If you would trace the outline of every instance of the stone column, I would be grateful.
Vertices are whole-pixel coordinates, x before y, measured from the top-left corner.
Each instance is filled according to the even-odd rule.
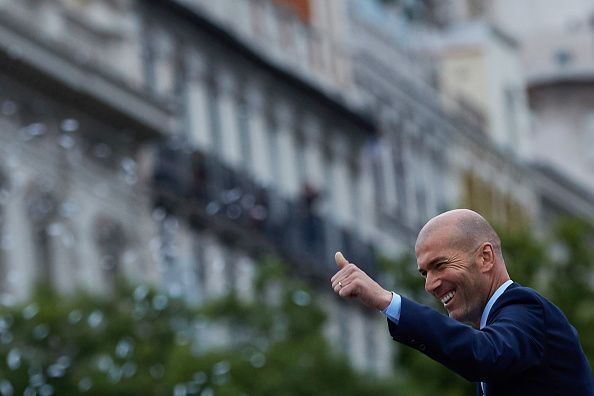
[[[362,311],[359,307],[351,306],[349,315],[350,319],[349,322],[350,328],[349,336],[350,350],[350,359],[354,367],[362,371],[366,369],[367,343],[366,320]]]
[[[299,191],[299,183],[296,165],[296,141],[295,136],[296,132],[294,126],[294,110],[290,108],[288,104],[280,102],[275,109],[275,113],[278,137],[278,150],[279,170],[280,180],[277,181],[280,191],[286,196],[295,196]]]
[[[2,244],[5,249],[3,253],[5,257],[8,291],[18,299],[23,298],[28,295],[34,283],[37,272],[35,265],[35,250],[32,241],[32,236],[29,218],[27,214],[25,187],[21,185],[21,178],[15,176],[10,182],[11,184],[10,197],[4,207],[3,239]],[[22,173],[13,168],[15,174],[19,175]]]
[[[173,38],[170,33],[160,29],[156,29],[153,35],[155,55],[155,63],[154,67],[155,73],[155,87],[156,93],[160,96],[169,97],[172,95],[175,81],[175,65],[173,61],[174,57],[174,43]]]
[[[177,235],[175,244],[178,252],[178,263],[175,270],[180,274],[176,278],[179,283],[179,291],[183,293],[184,297],[195,301],[197,300],[197,294],[196,290],[198,286],[194,274],[194,264],[196,260],[194,249],[195,235],[194,231],[190,228],[182,225]]]
[[[375,142],[369,141],[362,150],[358,151],[360,168],[358,184],[359,193],[360,219],[358,225],[359,230],[366,238],[370,238],[376,226],[376,218],[375,214],[378,209],[375,204],[374,196],[373,177],[373,153]]]
[[[394,148],[388,143],[388,139],[384,140],[380,142],[380,162],[383,185],[384,189],[381,193],[384,197],[384,201],[386,205],[383,209],[384,213],[388,213],[390,214],[395,213],[397,202],[396,180],[394,166]]]
[[[204,54],[193,51],[188,56],[188,70],[189,84],[187,97],[188,125],[189,123],[188,139],[193,148],[197,148],[208,153],[212,148],[212,138],[209,132],[210,126],[209,122],[208,105],[207,74],[209,70],[204,59]]]
[[[241,160],[241,152],[238,122],[238,113],[237,109],[238,103],[236,99],[238,97],[237,92],[238,86],[236,78],[230,70],[223,70],[217,76],[217,82],[219,94],[220,114],[220,121],[222,144],[222,152],[220,153],[223,160],[235,167],[239,167]]]
[[[426,182],[426,186],[428,205],[428,217],[432,217],[439,213],[439,195],[445,193],[440,186],[440,168],[438,164],[439,150],[445,148],[440,148],[436,138],[431,134],[427,142],[426,155],[426,169],[427,173]]]
[[[257,82],[249,85],[246,89],[246,101],[248,108],[248,128],[250,131],[252,139],[251,149],[252,151],[251,156],[253,160],[251,168],[252,173],[255,178],[261,185],[265,185],[269,183],[272,177],[272,173],[268,163],[269,156],[267,151],[269,147],[265,107],[265,87],[261,84]]]
[[[333,199],[332,205],[333,213],[333,218],[337,220],[339,224],[347,226],[353,221],[352,210],[353,191],[351,183],[349,179],[349,147],[348,137],[339,132],[335,132],[330,135],[332,136],[330,148],[332,152],[331,159],[331,173],[334,183],[332,187],[333,191],[332,195]]]
[[[406,216],[406,220],[409,225],[414,225],[417,219],[418,213],[415,180],[417,176],[417,168],[415,165],[416,160],[414,153],[414,139],[418,131],[417,126],[408,121],[404,126],[402,144],[402,151],[405,179],[404,186],[406,197],[407,207],[404,213]]]
[[[53,222],[49,227],[49,235],[54,264],[53,271],[53,276],[55,280],[55,285],[58,290],[66,292],[74,291],[76,288],[76,283],[75,274],[73,266],[73,256],[72,251],[74,243],[74,237],[70,227],[67,221]]]
[[[215,237],[210,237],[204,246],[205,250],[205,285],[207,285],[205,296],[207,300],[214,298],[221,297],[226,293],[225,260],[224,248]]]
[[[255,281],[257,269],[256,268],[256,264],[253,259],[245,255],[241,255],[238,259],[236,265],[236,291],[238,298],[245,302],[253,302],[255,297],[254,283]]]

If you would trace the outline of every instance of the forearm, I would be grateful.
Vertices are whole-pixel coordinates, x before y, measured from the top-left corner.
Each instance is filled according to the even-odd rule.
[[[521,371],[538,363],[541,356],[541,344],[535,339],[534,334],[524,333],[516,326],[506,323],[489,328],[484,331],[478,330],[449,318],[428,307],[416,303],[403,297],[402,302],[400,319],[398,324],[389,321],[390,333],[396,341],[403,343],[416,349],[449,368],[470,381],[483,381],[493,379],[500,379]]]

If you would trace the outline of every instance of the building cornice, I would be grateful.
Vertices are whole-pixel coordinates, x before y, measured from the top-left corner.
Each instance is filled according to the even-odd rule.
[[[540,195],[544,196],[548,199],[558,203],[560,207],[566,208],[571,211],[570,215],[579,216],[588,220],[594,223],[594,193],[586,188],[570,179],[569,177],[548,165],[540,163],[536,163],[531,165],[531,170],[535,177],[533,179],[536,183]]]
[[[35,35],[26,27],[12,21],[8,15],[0,15],[0,70],[23,83],[33,83],[37,89],[51,96],[60,91],[60,96],[56,99],[67,104],[72,104],[83,110],[109,120],[114,126],[131,127],[143,138],[153,138],[163,134],[173,133],[174,125],[171,113],[166,104],[150,98],[139,90],[135,89],[125,82],[89,63],[82,63],[66,50]]]
[[[159,11],[168,13],[187,22],[206,35],[210,36],[236,56],[240,57],[255,65],[286,85],[304,94],[324,109],[330,110],[341,118],[353,124],[355,128],[367,134],[377,134],[377,127],[372,117],[350,106],[339,97],[329,94],[293,73],[273,63],[251,48],[230,32],[214,23],[194,9],[183,4],[179,1],[169,0],[152,0],[145,2]]]

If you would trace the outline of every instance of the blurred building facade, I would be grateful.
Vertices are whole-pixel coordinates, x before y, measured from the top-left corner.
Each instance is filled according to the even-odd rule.
[[[377,98],[370,107],[376,109],[383,107],[398,123],[385,131],[386,136],[398,136],[408,128],[417,129],[424,140],[441,135],[441,141],[435,145],[436,153],[428,153],[427,159],[443,158],[427,185],[440,200],[439,209],[457,206],[469,207],[479,211],[501,227],[516,228],[538,218],[539,207],[528,168],[518,155],[516,148],[505,134],[506,128],[501,123],[501,109],[494,104],[501,94],[500,85],[488,86],[482,67],[487,65],[489,58],[471,45],[448,55],[451,38],[438,34],[434,24],[425,26],[410,20],[397,6],[394,13],[386,13],[383,5],[378,2],[353,2],[356,34],[352,37],[365,37],[355,48],[361,48],[357,57],[361,90],[372,87],[371,94]],[[402,57],[375,46],[374,37],[381,37],[384,43],[395,43],[408,54],[409,64],[421,64],[422,73],[410,73],[393,66]],[[476,74],[476,78],[459,81],[450,70],[462,66]],[[499,81],[514,81],[519,91],[520,86],[512,67],[512,71],[501,71]],[[401,158],[402,143],[395,143],[391,148],[393,158]],[[409,167],[413,169],[422,157],[412,155]],[[410,199],[406,206],[408,214],[416,202]],[[412,170],[409,178],[418,180],[417,171]],[[481,41],[481,35],[469,39]],[[395,31],[390,27],[403,25]],[[419,216],[421,224],[427,217]],[[361,31],[374,32],[366,36]],[[473,93],[470,98],[462,92]],[[525,105],[522,109],[525,115],[527,111]],[[420,146],[413,142],[412,147]],[[415,42],[417,36],[422,38]]]
[[[328,335],[359,369],[387,373],[391,367],[391,344],[382,317],[340,301],[329,291],[328,280],[334,270],[333,253],[338,249],[372,275],[378,277],[377,256],[395,257],[411,247],[420,225],[441,211],[460,206],[475,208],[505,228],[550,222],[558,213],[594,214],[589,193],[557,173],[543,172],[529,165],[520,144],[527,127],[526,98],[513,61],[501,61],[511,66],[498,69],[500,86],[485,87],[486,74],[470,82],[455,80],[458,53],[448,58],[446,74],[438,75],[434,56],[425,56],[434,41],[429,34],[423,48],[391,40],[395,37],[409,38],[416,30],[403,23],[395,32],[376,22],[387,16],[376,2],[315,0],[45,1],[2,2],[0,10],[0,80],[2,159],[0,166],[2,296],[7,303],[26,295],[38,280],[68,291],[80,286],[105,293],[120,273],[139,281],[150,281],[197,304],[232,291],[250,300],[258,261],[269,254],[283,257],[296,275],[306,277],[317,291],[329,314]],[[498,89],[510,82],[515,112],[513,137],[497,104],[507,97]],[[207,346],[233,341],[233,329],[203,328],[201,338]],[[493,40],[492,53],[503,53],[516,47],[493,30],[483,30],[485,41]],[[478,111],[457,98],[459,89],[473,95]],[[487,65],[492,57],[489,51],[469,63]]]
[[[560,11],[552,1],[540,2],[536,14],[528,3],[504,1],[494,2],[493,9],[489,11],[489,18],[516,36],[521,44],[520,56],[526,75],[529,101],[534,118],[533,136],[535,159],[543,166],[556,169],[578,184],[586,186],[590,191],[594,191],[594,164],[590,148],[594,134],[593,90],[594,78],[594,4],[586,0],[568,1]]]
[[[520,1],[448,0],[439,5],[431,2],[417,1],[426,5],[425,14],[432,18],[424,18],[424,31],[435,38],[428,48],[439,58],[440,89],[476,106],[492,124],[489,129],[496,143],[517,155],[532,168],[537,185],[555,184],[561,179],[565,180],[557,190],[564,196],[564,202],[590,201],[594,192],[594,174],[590,147],[592,140],[592,76],[594,72],[594,5],[588,0],[568,1],[561,10],[553,1]],[[541,205],[550,206],[551,188],[536,188]],[[544,214],[553,212],[564,213],[559,207],[540,210]],[[579,212],[581,216],[591,218],[588,210]]]

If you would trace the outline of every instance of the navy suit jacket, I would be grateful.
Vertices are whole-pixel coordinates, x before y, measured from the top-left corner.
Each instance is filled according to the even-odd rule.
[[[512,283],[497,300],[491,309],[485,328],[479,330],[450,318],[430,308],[403,297],[399,322],[395,323],[388,319],[389,329],[394,340],[415,348],[472,382],[486,382],[486,396],[502,396],[527,395],[544,396],[551,395],[594,396],[591,369],[580,344],[577,332],[559,308],[532,289]]]

